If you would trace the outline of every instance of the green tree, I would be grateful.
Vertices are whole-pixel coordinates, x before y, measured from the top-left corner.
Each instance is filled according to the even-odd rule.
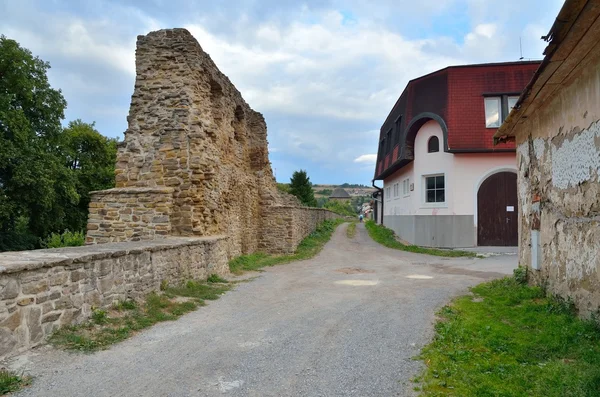
[[[297,197],[302,203],[308,206],[317,206],[312,187],[310,180],[305,170],[302,170],[294,172],[290,181],[290,193]]]
[[[359,213],[349,202],[345,201],[330,200],[324,203],[323,208],[329,209],[329,210],[345,216],[355,216]]]
[[[96,190],[102,190],[114,187],[114,176],[117,148],[117,140],[105,137],[96,130],[94,123],[89,124],[78,119],[69,123],[68,127],[64,129],[61,139],[61,149],[65,166],[72,172],[76,182],[76,190],[80,200],[76,203],[66,203],[68,207],[65,222],[65,227],[70,230],[79,231],[83,230],[87,223],[88,210],[90,199],[90,192]]]
[[[62,130],[61,121],[64,117],[66,102],[60,91],[51,88],[46,75],[49,64],[32,55],[30,51],[20,47],[16,41],[0,36],[0,249],[31,248],[32,236],[44,236],[61,227],[64,220],[64,203],[76,203],[79,198],[75,188],[74,179],[68,169],[62,164],[59,149]]]

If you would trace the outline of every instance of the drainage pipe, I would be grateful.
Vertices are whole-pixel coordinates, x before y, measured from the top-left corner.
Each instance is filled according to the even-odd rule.
[[[384,217],[383,218],[384,208],[384,202],[383,198],[384,192],[383,188],[381,188],[375,185],[375,179],[373,179],[372,182],[372,186],[378,190],[379,192],[375,192],[371,195],[375,201],[377,201],[381,202],[381,225],[383,225],[383,221]],[[378,214],[377,207],[376,205],[375,212],[375,221],[377,224],[377,220]],[[381,199],[377,199],[376,197],[377,193],[380,195]]]

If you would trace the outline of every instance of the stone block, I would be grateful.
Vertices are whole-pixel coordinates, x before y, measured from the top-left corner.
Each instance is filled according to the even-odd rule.
[[[0,328],[0,356],[5,356],[11,353],[15,347],[17,343],[17,339],[13,336],[13,332],[9,329],[5,328]]]
[[[41,325],[40,319],[42,312],[41,308],[37,307],[33,307],[29,309],[27,320],[27,324],[29,332],[29,338],[31,343],[37,343],[41,341],[44,335]]]
[[[59,319],[63,313],[62,311],[55,311],[57,312],[52,312],[47,314],[42,317],[41,321],[42,325],[44,323],[53,322]]]
[[[7,328],[11,330],[11,331],[15,331],[21,324],[22,319],[21,318],[21,311],[17,311],[12,313],[9,317],[0,322],[0,327],[3,328]]]
[[[49,288],[47,280],[38,280],[29,282],[25,283],[22,283],[21,289],[23,294],[32,295],[34,295],[43,292],[48,291]]]
[[[2,278],[0,282],[0,300],[14,299],[18,296],[19,292],[19,284],[17,280],[13,278]]]

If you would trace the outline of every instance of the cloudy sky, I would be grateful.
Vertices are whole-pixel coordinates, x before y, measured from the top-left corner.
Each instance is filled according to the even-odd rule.
[[[53,87],[61,89],[68,103],[65,122],[78,118],[95,123],[102,134],[122,139],[135,77],[135,36],[162,28],[187,27],[220,68],[240,90],[251,107],[264,114],[268,127],[270,155],[278,181],[288,181],[294,170],[305,168],[314,183],[369,183],[373,176],[378,130],[408,80],[450,65],[519,60],[519,37],[522,37],[524,58],[540,59],[545,43],[539,38],[547,33],[562,4],[563,0],[375,0],[371,1],[349,0],[262,0],[120,0],[0,0],[0,33],[15,40],[38,56],[51,63],[50,80]]]

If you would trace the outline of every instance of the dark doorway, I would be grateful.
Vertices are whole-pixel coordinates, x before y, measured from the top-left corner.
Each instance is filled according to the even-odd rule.
[[[477,218],[477,237],[479,246],[518,246],[517,174],[510,172],[501,172],[488,177],[481,185],[477,194],[477,205],[478,209]]]

